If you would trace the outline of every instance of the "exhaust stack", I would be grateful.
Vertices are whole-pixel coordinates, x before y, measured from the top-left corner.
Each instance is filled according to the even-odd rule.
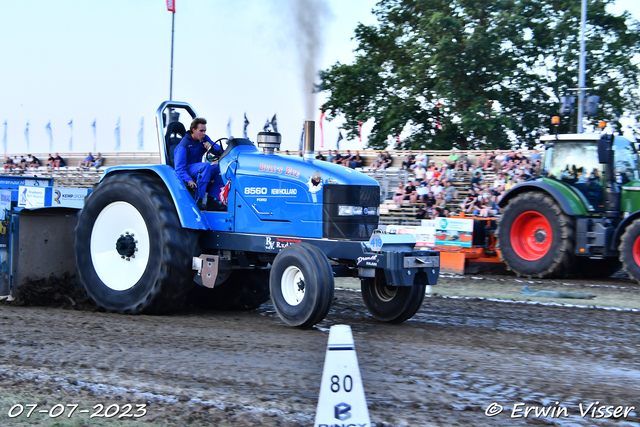
[[[315,157],[314,151],[315,131],[315,121],[305,121],[304,126],[304,159],[314,159]]]

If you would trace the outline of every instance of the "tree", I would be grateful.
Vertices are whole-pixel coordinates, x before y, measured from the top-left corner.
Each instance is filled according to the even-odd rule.
[[[354,64],[337,63],[327,70],[321,71],[317,90],[328,92],[329,98],[323,108],[329,120],[344,114],[346,130],[351,138],[357,137],[359,123],[374,117],[375,123],[368,145],[373,148],[383,148],[403,129],[411,129],[411,135],[402,142],[406,148],[428,147],[434,149],[507,148],[516,143],[531,144],[551,127],[550,117],[558,114],[559,98],[578,86],[580,1],[569,0],[381,0],[374,10],[379,23],[369,26],[359,24],[354,33],[358,44]],[[614,0],[590,0],[588,5],[586,86],[602,99],[598,116],[587,120],[617,121],[624,111],[640,111],[638,88],[640,71],[632,58],[640,52],[640,24],[627,13],[615,17],[605,9]],[[570,131],[571,123],[564,118],[560,131]]]

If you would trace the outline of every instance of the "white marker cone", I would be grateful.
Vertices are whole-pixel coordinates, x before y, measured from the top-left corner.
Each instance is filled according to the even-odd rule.
[[[353,339],[350,326],[346,325],[336,325],[331,327],[328,342],[315,422],[314,427],[370,427],[371,425]]]

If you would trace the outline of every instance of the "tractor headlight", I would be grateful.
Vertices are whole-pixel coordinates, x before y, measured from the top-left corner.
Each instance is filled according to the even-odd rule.
[[[349,216],[368,215],[370,216],[378,214],[378,208],[376,207],[347,206],[341,205],[338,208],[338,216]]]
[[[341,216],[347,216],[362,215],[363,213],[363,208],[359,206],[346,206],[340,205],[338,208],[338,215]]]

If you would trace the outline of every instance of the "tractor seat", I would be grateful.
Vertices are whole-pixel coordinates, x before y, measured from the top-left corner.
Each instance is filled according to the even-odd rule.
[[[165,145],[167,150],[166,154],[167,164],[174,168],[174,153],[175,149],[179,144],[182,139],[186,134],[186,130],[184,126],[181,122],[172,122],[168,124],[165,139]]]

